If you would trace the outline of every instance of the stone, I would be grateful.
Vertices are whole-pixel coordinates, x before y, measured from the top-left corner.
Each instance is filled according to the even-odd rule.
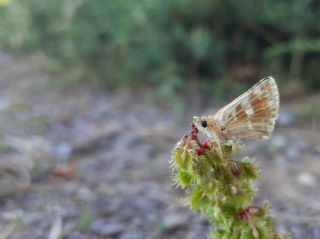
[[[63,142],[59,144],[58,144],[56,148],[55,149],[55,154],[60,158],[66,158],[70,157],[70,156],[72,152],[73,148],[71,144],[67,142]]]
[[[299,173],[297,177],[297,181],[300,185],[304,186],[313,187],[315,186],[317,182],[316,177],[312,174],[308,172],[303,172]]]
[[[271,144],[276,147],[279,148],[285,148],[287,144],[287,142],[286,138],[282,135],[274,135],[271,140]]]
[[[163,223],[164,226],[166,230],[173,230],[184,226],[188,223],[189,215],[188,215],[184,213],[177,213],[173,214],[169,214],[164,218]]]
[[[101,236],[116,236],[120,234],[125,230],[125,226],[122,224],[118,222],[114,222],[109,220],[101,219],[96,219],[90,226],[90,230],[95,233]]]
[[[136,229],[130,229],[128,230],[119,237],[119,239],[141,239],[146,238],[142,230]]]
[[[294,147],[289,147],[287,150],[287,158],[290,160],[294,161],[298,161],[300,159],[301,153],[299,149]]]
[[[277,125],[282,126],[287,126],[291,125],[294,121],[294,117],[292,113],[289,112],[284,110],[280,110],[278,115],[277,124]]]
[[[31,181],[31,177],[29,172],[22,164],[19,160],[15,160],[14,158],[6,158],[9,160],[0,160],[0,197],[12,194],[14,194],[20,191],[29,187]]]
[[[314,228],[313,232],[315,239],[320,239],[320,226],[318,226]]]
[[[290,227],[290,231],[294,238],[307,238],[307,233],[305,227],[301,225],[293,225]]]

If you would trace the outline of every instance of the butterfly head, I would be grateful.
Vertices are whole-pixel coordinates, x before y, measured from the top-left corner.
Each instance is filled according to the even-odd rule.
[[[193,121],[195,125],[198,129],[201,132],[205,135],[210,138],[214,138],[216,142],[220,142],[222,139],[222,133],[220,128],[213,117],[214,116],[205,116],[197,117],[199,116],[194,116],[193,119]]]
[[[206,133],[208,130],[208,119],[207,121],[206,117],[202,117],[194,116],[193,119],[194,124],[195,124],[199,131]]]

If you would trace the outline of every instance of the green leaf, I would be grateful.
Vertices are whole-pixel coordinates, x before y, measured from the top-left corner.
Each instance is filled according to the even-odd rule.
[[[249,161],[246,159],[239,164],[241,173],[242,174],[244,175],[242,176],[248,179],[255,179],[259,178],[259,172],[256,165],[253,162]]]
[[[187,172],[183,171],[179,171],[177,174],[177,178],[180,185],[184,187],[189,186],[192,182],[192,175],[191,175]]]

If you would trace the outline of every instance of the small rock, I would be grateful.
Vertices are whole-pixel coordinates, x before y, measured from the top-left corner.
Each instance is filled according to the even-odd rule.
[[[198,223],[195,221],[199,220],[199,218],[195,218],[194,222],[193,223],[189,223],[188,226],[189,227],[188,229],[190,230],[186,237],[186,239],[201,238],[207,238],[207,235],[206,237],[209,227],[213,225],[210,225],[207,220],[205,223],[205,224]],[[204,220],[204,218],[200,219],[202,220]]]
[[[24,225],[29,226],[35,225],[38,226],[42,227],[46,227],[50,225],[50,218],[47,214],[36,212],[27,212],[29,213],[25,213],[25,216],[24,214],[23,219]]]
[[[66,239],[87,239],[91,238],[91,237],[83,235],[78,231],[76,231],[69,233],[66,237]]]
[[[102,161],[100,161],[95,158],[91,159],[92,158],[85,158],[87,159],[83,161],[80,166],[81,167],[81,171],[88,172],[88,171],[95,172],[101,170],[103,167],[102,163],[100,162]]]
[[[13,233],[15,229],[15,225],[13,224],[5,225],[1,225],[0,223],[1,237],[3,238],[7,238],[12,237],[9,235],[13,234]]]
[[[307,186],[312,187],[316,185],[316,181],[317,181],[315,177],[315,176],[308,172],[301,172],[297,177],[297,182],[303,186]]]
[[[122,209],[118,212],[118,216],[121,220],[126,221],[131,220],[134,216],[136,214],[136,210],[132,207],[127,205],[126,206],[121,208]]]
[[[294,147],[289,147],[287,150],[287,156],[289,160],[298,161],[300,158],[301,154],[300,150]]]
[[[276,224],[276,231],[281,235],[287,235],[289,233],[286,226],[282,224],[277,223],[279,224]]]
[[[107,124],[96,124],[88,125],[85,127],[82,126],[81,134],[79,134],[79,135],[75,141],[73,146],[73,150],[75,154],[88,153],[93,151],[99,147],[100,147],[102,142],[109,138],[111,138],[115,136],[115,135],[123,130],[123,126],[121,124],[114,122],[110,122]]]
[[[3,196],[17,193],[18,192],[29,187],[31,181],[31,177],[29,171],[23,166],[19,160],[15,160],[15,158],[9,158],[12,160],[0,160],[0,197]]]
[[[280,135],[275,135],[272,139],[271,141],[272,145],[278,148],[284,148],[287,144],[286,138],[284,136]]]
[[[50,141],[43,137],[39,136],[31,136],[27,138],[23,138],[11,136],[5,138],[6,144],[13,150],[18,153],[19,157],[20,164],[23,164],[30,173],[33,180],[41,179],[47,174],[51,167],[53,162],[51,159],[53,155],[53,149]]]
[[[141,211],[154,211],[152,210],[160,209],[162,204],[159,202],[155,200],[149,199],[151,198],[144,197],[140,196],[142,197],[137,197],[135,200],[136,207]]]
[[[315,227],[313,232],[315,239],[320,239],[320,227],[318,226],[316,227]]]
[[[1,67],[5,66],[10,63],[12,63],[12,59],[13,60],[10,54],[5,53],[2,51],[0,51],[0,65]]]
[[[7,109],[10,104],[9,103],[6,99],[2,98],[0,98],[0,111],[5,110]]]
[[[97,234],[103,236],[116,236],[118,235],[125,230],[125,226],[122,224],[118,222],[114,222],[107,220],[103,219],[99,219],[95,221],[90,225],[91,232],[92,231]]]
[[[96,201],[95,200],[95,205],[96,209],[100,212],[100,215],[107,216],[111,216],[117,212],[121,211],[123,209],[122,202],[121,200],[117,199],[108,198],[104,197],[98,197]]]
[[[66,142],[62,142],[64,143],[61,143],[57,146],[55,150],[55,154],[60,158],[67,158],[71,155],[73,148],[71,144]]]
[[[75,162],[67,162],[61,165],[55,165],[52,171],[52,173],[54,176],[66,179],[70,179],[75,176],[77,170],[77,166]]]
[[[51,155],[52,151],[52,147],[50,142],[47,139],[40,136],[31,136],[27,138],[22,138],[11,136],[9,136],[5,138],[5,142],[13,149],[14,149],[23,154],[25,154],[35,156],[41,155],[42,156],[47,154]]]
[[[82,200],[87,202],[91,201],[95,199],[95,195],[93,193],[89,188],[85,187],[81,187],[77,192],[77,197]]]
[[[286,173],[288,169],[288,160],[286,160],[286,158],[282,155],[279,155],[275,156],[274,160],[276,168],[280,170],[281,172]]]
[[[307,234],[305,229],[306,228],[301,225],[292,225],[290,228],[290,232],[291,232],[294,238],[307,238]]]
[[[0,216],[1,216],[1,220],[6,221],[4,222],[9,222],[14,220],[18,218],[23,218],[25,214],[25,213],[26,212],[21,209],[14,209],[16,210],[11,210],[7,212],[2,212]]]
[[[277,124],[280,126],[287,126],[291,125],[294,121],[294,117],[292,113],[288,112],[289,111],[280,110],[278,116]]]
[[[129,148],[138,145],[140,142],[141,144],[141,139],[136,135],[132,133],[128,132],[121,134],[121,137],[118,137],[117,140],[117,145],[119,145],[124,148]]]
[[[188,215],[180,213],[176,213],[174,214],[170,214],[165,217],[163,221],[164,227],[168,230],[172,230],[177,228],[182,227],[186,224],[187,224],[189,217]]]
[[[146,238],[143,231],[138,229],[130,229],[128,230],[119,237],[119,239],[141,239]]]

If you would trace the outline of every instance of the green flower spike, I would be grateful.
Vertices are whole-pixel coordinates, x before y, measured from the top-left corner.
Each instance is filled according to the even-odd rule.
[[[240,160],[234,160],[232,157],[233,153],[238,151],[242,148],[240,144],[234,141],[231,145],[222,144],[218,145],[212,138],[200,143],[198,136],[198,130],[193,123],[191,133],[183,137],[176,145],[172,152],[171,161],[173,172],[174,183],[180,187],[186,189],[187,195],[186,201],[192,210],[200,212],[205,217],[214,225],[209,233],[209,238],[220,239],[274,239],[287,238],[284,236],[280,236],[275,230],[273,219],[268,213],[267,206],[260,207],[252,204],[253,199],[256,194],[256,190],[253,186],[252,181],[259,178],[259,171],[255,162],[246,157]]]

